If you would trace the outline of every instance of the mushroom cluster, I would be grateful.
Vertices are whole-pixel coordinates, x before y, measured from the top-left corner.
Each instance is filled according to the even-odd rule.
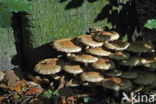
[[[102,88],[111,90],[116,91],[125,91],[132,90],[136,88],[136,86],[145,86],[145,87],[154,85],[156,81],[155,68],[156,70],[156,55],[152,53],[154,53],[154,47],[152,43],[148,41],[143,41],[127,42],[119,39],[120,35],[116,32],[113,31],[95,30],[92,32],[91,30],[90,35],[81,35],[73,39],[68,38],[57,40],[53,42],[51,47],[55,49],[56,51],[61,52],[62,57],[57,57],[42,60],[35,66],[34,71],[37,73],[45,75],[49,75],[53,78],[60,73],[65,77],[70,77],[73,82],[70,82],[71,87],[75,80],[79,85],[85,84],[83,83],[94,84],[98,83]]]

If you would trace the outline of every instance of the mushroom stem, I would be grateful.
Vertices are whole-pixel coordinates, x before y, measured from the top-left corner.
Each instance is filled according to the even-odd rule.
[[[85,67],[88,67],[88,63],[84,63]]]
[[[66,53],[67,58],[68,57],[71,56],[71,53]]]

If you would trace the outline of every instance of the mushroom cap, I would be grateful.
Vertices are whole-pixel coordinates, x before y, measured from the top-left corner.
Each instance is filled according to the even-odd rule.
[[[0,70],[0,83],[4,78],[5,74]]]
[[[128,51],[129,51],[137,53],[141,53],[154,52],[154,47],[152,43],[147,41],[134,41],[136,42],[131,42],[129,48],[128,46]]]
[[[112,70],[106,73],[106,75],[110,77],[117,77],[121,76],[123,72],[120,70]]]
[[[128,53],[124,53],[120,51],[119,51],[115,53],[111,53],[109,56],[109,58],[117,60],[124,60],[129,58],[130,54]]]
[[[96,69],[107,70],[115,68],[115,66],[114,62],[108,59],[103,58],[99,58],[98,61],[95,62],[91,64],[92,67]]]
[[[85,63],[92,63],[98,61],[98,58],[91,55],[81,54],[83,55],[76,55],[72,54],[72,55],[68,57],[74,61]]]
[[[129,46],[130,44],[127,42],[125,42],[121,40],[116,40],[112,41],[107,41],[104,43],[104,47],[105,47],[112,50],[126,50]]]
[[[149,61],[147,61],[144,65],[144,66],[150,68],[153,72],[156,68],[156,60],[151,61],[153,60]]]
[[[81,47],[74,45],[71,40],[73,39],[69,38],[65,38],[63,39],[57,40],[53,42],[53,48],[54,48],[58,51],[62,52],[71,53],[80,52],[81,51]]]
[[[121,60],[120,65],[129,66],[138,66],[142,65],[146,63],[146,60],[143,58],[132,57],[127,60],[122,61]]]
[[[155,80],[156,78],[155,74],[148,72],[139,72],[138,76],[135,80],[134,78],[134,82],[137,84],[144,85],[148,85],[152,84]]]
[[[96,47],[98,48],[90,48],[86,50],[87,52],[93,55],[100,56],[106,56],[110,55],[111,52],[105,50],[100,47]]]
[[[94,47],[99,47],[103,45],[103,42],[99,42],[95,41],[92,37],[92,35],[82,35],[80,36],[79,36],[77,40],[81,43],[87,46]]]
[[[61,66],[57,65],[57,63],[58,59],[56,58],[52,58],[50,59],[45,59],[41,61],[37,64],[36,65],[34,69],[34,71],[40,74],[47,75],[51,74],[55,74],[61,71]]]
[[[92,82],[100,82],[105,78],[99,74],[101,73],[95,72],[84,72],[81,74],[81,78],[83,81]]]
[[[129,71],[127,72],[122,72],[124,73],[120,76],[123,78],[128,79],[132,79],[137,78],[138,74],[138,73],[133,71]]]
[[[124,90],[125,90],[131,87],[132,85],[131,81],[126,79],[115,78],[111,78],[109,79],[104,79],[102,82],[102,86],[105,88],[117,91]]]
[[[97,31],[95,35],[93,35],[93,38],[98,41],[110,41],[117,40],[119,38],[119,34],[117,32],[111,31],[110,32],[106,31]]]
[[[76,65],[68,64],[69,65],[64,65],[63,68],[65,72],[73,74],[79,74],[83,72],[83,70],[80,65]]]

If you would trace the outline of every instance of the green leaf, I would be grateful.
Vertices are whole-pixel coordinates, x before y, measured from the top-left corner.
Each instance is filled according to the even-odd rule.
[[[55,90],[53,93],[53,95],[58,96],[59,96],[58,90]]]
[[[50,99],[51,98],[53,93],[52,90],[48,89],[50,90],[45,91],[43,95],[45,96],[43,97],[47,97],[45,98]]]
[[[121,39],[126,42],[128,41],[128,35],[127,34]]]
[[[156,28],[156,19],[152,19],[148,20],[145,24],[144,27],[151,29]]]
[[[85,103],[88,103],[90,99],[90,97],[86,97],[83,99]]]
[[[0,27],[3,28],[9,28],[11,26],[11,22],[12,12],[10,11],[8,11],[10,10],[4,7],[5,6],[0,5]]]
[[[27,11],[31,9],[31,7],[28,1],[26,0],[0,0],[0,3],[4,3],[2,4],[4,5],[12,12],[16,12]]]

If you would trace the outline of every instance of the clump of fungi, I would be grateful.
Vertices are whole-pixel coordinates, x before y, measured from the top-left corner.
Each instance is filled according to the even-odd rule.
[[[152,42],[142,40],[133,42],[127,42],[119,40],[120,36],[117,32],[111,31],[105,31],[101,29],[99,30],[94,29],[94,31],[91,31],[89,35],[81,35],[73,39],[69,38],[62,39],[54,41],[51,47],[55,49],[56,51],[61,52],[66,54],[62,58],[57,56],[53,58],[42,60],[35,66],[34,71],[40,74],[54,76],[60,73],[64,73],[59,78],[63,76],[63,78],[69,77],[68,81],[71,83],[67,83],[64,78],[65,83],[63,84],[68,84],[68,86],[72,86],[74,83],[74,81],[81,86],[86,85],[85,83],[97,85],[100,85],[102,89],[115,92],[115,96],[118,96],[117,92],[124,91],[132,91],[137,90],[138,86],[142,86],[146,88],[156,82],[155,72],[156,66],[156,55],[150,55],[151,58],[148,57],[149,54],[153,54],[154,48]]]

